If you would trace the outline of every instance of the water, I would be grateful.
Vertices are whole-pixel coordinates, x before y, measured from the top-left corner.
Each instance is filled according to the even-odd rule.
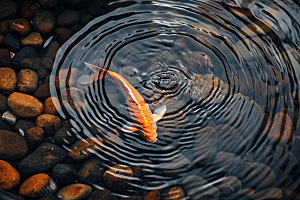
[[[220,179],[230,176],[237,176],[242,179],[243,189],[250,188],[259,191],[261,187],[251,182],[260,175],[263,180],[267,174],[259,173],[243,178],[237,172],[242,171],[248,163],[265,163],[275,172],[277,179],[266,187],[285,187],[298,192],[299,179],[299,111],[300,47],[300,30],[299,26],[300,12],[299,4],[295,1],[185,1],[122,1],[106,2],[110,12],[93,20],[62,46],[57,55],[52,73],[51,82],[54,87],[57,72],[60,86],[51,88],[51,95],[64,99],[63,105],[66,109],[60,112],[61,117],[71,120],[74,127],[73,133],[81,138],[98,137],[106,140],[95,154],[100,157],[107,168],[117,164],[141,167],[143,172],[141,177],[134,177],[125,191],[115,195],[132,195],[143,194],[147,191],[180,185],[188,175],[199,175],[215,186],[219,186]],[[130,117],[126,99],[120,87],[108,79],[103,79],[88,85],[80,85],[81,77],[94,73],[85,66],[84,61],[120,74],[137,89],[149,105],[152,112],[162,105],[167,105],[167,112],[158,123],[158,141],[153,144],[146,141],[137,133],[123,133],[119,127],[130,126],[135,123]],[[219,163],[213,158],[221,152],[237,154],[245,164],[241,167],[232,166],[231,160]],[[239,197],[232,195],[228,195],[221,191],[221,199],[240,199],[247,198],[239,193]],[[276,139],[267,136],[277,130],[282,130]],[[68,87],[72,87],[69,99],[64,98]],[[205,127],[214,127],[208,130],[202,131]],[[66,143],[65,148],[70,148],[71,144]],[[73,101],[70,107],[70,97]],[[272,118],[278,119],[273,123]]]

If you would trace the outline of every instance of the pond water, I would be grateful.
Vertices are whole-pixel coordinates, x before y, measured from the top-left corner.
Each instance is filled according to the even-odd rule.
[[[110,190],[118,197],[134,195],[142,198],[150,191],[156,190],[169,192],[168,188],[178,186],[183,188],[186,199],[248,199],[250,188],[257,192],[267,188],[273,188],[274,193],[267,193],[269,198],[275,198],[276,188],[283,190],[299,191],[299,147],[300,133],[299,124],[300,34],[300,9],[296,1],[285,0],[267,1],[228,0],[220,1],[206,1],[186,0],[182,1],[116,1],[107,3],[108,13],[94,19],[69,39],[58,51],[50,79],[51,91],[51,96],[61,98],[63,108],[58,115],[65,119],[69,119],[73,127],[69,135],[75,135],[86,143],[95,143],[84,150],[86,154],[93,154],[99,157],[106,169],[119,165],[129,166],[134,171],[133,176],[124,177],[126,183],[103,182],[104,187]],[[84,62],[118,73],[132,85],[142,96],[152,112],[161,106],[166,105],[166,113],[157,123],[158,140],[154,143],[147,142],[138,132],[127,133],[121,130],[137,123],[131,117],[124,90],[112,79],[108,78],[97,80],[89,84],[81,84],[85,76],[105,76],[105,73],[97,74],[87,67]],[[76,147],[80,149],[80,143],[66,140],[62,147],[70,151]]]

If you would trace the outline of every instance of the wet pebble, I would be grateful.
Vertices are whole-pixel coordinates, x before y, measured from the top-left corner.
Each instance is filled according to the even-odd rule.
[[[165,200],[184,200],[185,198],[185,194],[183,188],[179,186],[174,186],[176,187],[172,187],[165,196],[164,199]]]
[[[72,126],[69,121],[68,121],[64,123],[59,130],[55,133],[54,137],[53,137],[56,144],[61,144],[59,145],[67,144],[65,143],[71,144],[77,141],[78,140],[77,136],[73,133],[71,131]]]
[[[118,200],[118,198],[109,191],[109,190],[105,188],[103,189],[97,189],[92,193],[88,199],[89,200],[100,200],[98,199],[105,200]]]
[[[12,126],[10,126],[5,122],[1,120],[1,117],[0,120],[0,124],[1,130],[13,131],[14,130],[10,127]]]
[[[0,93],[0,114],[4,113],[7,109],[8,110],[7,100],[8,98],[4,95]]]
[[[141,74],[139,72],[135,67],[131,66],[128,66],[124,67],[119,70],[119,74],[127,80],[133,87],[137,88],[139,87],[142,80],[139,75]]]
[[[213,200],[218,200],[220,195],[220,191],[218,189],[202,178],[198,176],[189,176],[183,180],[183,186],[186,196],[188,196],[190,200],[208,199]]]
[[[17,170],[9,163],[5,161],[1,160],[0,161],[0,188],[6,190],[10,190],[13,188],[18,186],[20,181],[20,176]]]
[[[9,28],[10,32],[14,34],[15,35],[27,35],[31,30],[31,28],[29,23],[26,19],[22,18],[18,18],[20,19],[15,19],[11,20],[9,24]]]
[[[61,45],[69,39],[72,35],[71,31],[69,29],[63,28],[57,28],[54,32],[54,34],[58,43]]]
[[[217,150],[218,137],[217,133],[215,129],[211,127],[206,127],[194,133],[196,134],[196,136],[193,151],[194,157],[193,162],[197,163],[200,165],[204,165],[209,163],[213,161],[215,157]]]
[[[17,11],[17,4],[12,0],[6,0],[4,4],[3,2],[0,8],[0,19],[7,17],[13,14]]]
[[[151,191],[144,196],[143,200],[159,200],[161,195],[159,191],[160,190],[155,190]]]
[[[243,166],[243,160],[238,156],[236,154],[224,152],[218,152],[213,163],[214,167],[220,171],[221,171],[227,176],[233,176],[240,173],[241,170]]]
[[[12,161],[17,160],[24,157],[27,154],[28,150],[28,146],[25,140],[18,134],[14,132],[4,130],[0,130],[0,159],[8,161]]]
[[[30,128],[35,127],[35,123],[31,121],[25,120],[18,120],[14,128],[14,131],[20,133],[24,133],[24,136],[25,134]]]
[[[38,200],[60,200],[53,194],[49,195],[45,195],[39,198]]]
[[[63,161],[67,156],[67,153],[61,149],[61,148],[54,144],[44,142],[35,149],[35,151],[23,159],[21,161],[18,166],[19,173],[20,172],[26,174],[34,174],[39,173],[46,172],[51,169],[54,165],[59,163]]]
[[[18,9],[19,14],[23,17],[21,18],[25,18],[27,19],[32,17],[34,13],[35,10],[31,8],[34,7],[34,2],[32,1],[22,1],[21,3],[20,1],[19,11]]]
[[[277,113],[272,119],[270,124],[272,124],[268,131],[268,139],[273,143],[277,143],[283,146],[284,147],[290,147],[293,143],[295,139],[295,135],[292,121],[288,114],[284,113]]]
[[[49,176],[49,184],[46,186],[49,191],[53,194],[55,194],[58,188],[57,179],[56,180],[53,176]]]
[[[42,128],[44,130],[45,136],[51,136],[55,134],[59,129],[61,126],[61,119],[58,117],[54,115],[48,114],[43,114],[39,116],[38,116],[36,120],[36,126]]]
[[[11,65],[11,60],[10,51],[7,49],[0,49],[0,67],[10,67]]]
[[[36,90],[38,82],[38,75],[35,71],[27,69],[22,69],[24,70],[19,71],[17,75],[17,88],[18,88],[20,92],[30,94],[34,92]]]
[[[101,161],[101,159],[96,156],[93,157],[89,159],[84,162],[82,167],[79,171],[79,181],[84,183],[91,184],[98,184],[102,182],[104,170],[105,169]]]
[[[48,185],[49,181],[49,176],[46,174],[37,174],[33,176],[32,176],[24,181],[21,186],[18,193],[26,197],[33,198],[37,198],[40,196],[42,189],[43,189]]]
[[[49,11],[43,9],[39,9],[34,15],[32,19],[33,25],[35,29],[36,30],[43,35],[44,34],[46,34],[53,30],[55,23],[55,21],[52,15]]]
[[[102,140],[98,138],[94,137],[92,137],[82,140],[81,140],[72,145],[72,146],[69,152],[68,153],[70,157],[76,161],[82,161],[92,156],[93,155],[89,149],[96,150],[97,150],[97,145],[98,147],[101,146],[96,143],[102,143]]]
[[[9,93],[13,92],[15,90],[17,82],[17,77],[13,69],[5,67],[1,68],[0,69],[0,92]]]
[[[20,51],[20,39],[12,34],[11,33],[7,33],[3,39],[1,44],[2,44],[3,47],[9,49],[11,51],[15,52],[15,53],[19,51]]]
[[[48,83],[46,84],[44,84],[38,87],[34,93],[33,96],[34,96],[39,99],[45,99],[51,96],[50,89],[50,84]]]
[[[105,11],[101,5],[97,4],[93,4],[91,5],[85,10],[95,16],[97,16],[105,14]]]
[[[65,187],[60,190],[59,191],[57,194],[58,199],[63,200],[80,200],[88,197],[92,191],[92,188],[89,186],[84,184],[76,183],[78,184],[73,184]]]
[[[67,28],[76,24],[79,22],[79,16],[78,12],[72,9],[69,9],[67,10],[58,17],[57,22],[58,26],[59,26]]]
[[[7,102],[10,109],[17,117],[24,118],[29,118],[36,117],[42,113],[43,111],[43,105],[39,100],[32,96],[25,94],[17,92],[13,92],[8,98],[8,100]]]
[[[44,0],[44,3],[42,5],[43,8],[48,9],[54,7],[56,5],[57,5],[58,0]]]
[[[31,32],[31,33],[21,39],[21,43],[23,46],[27,46],[32,47],[36,49],[40,48],[41,47],[43,43],[43,39],[41,35],[39,34],[41,33],[35,32]]]
[[[37,72],[39,72],[40,64],[40,59],[37,53],[34,48],[30,47],[24,47],[17,53],[16,53],[12,60],[12,65],[14,69],[22,70],[23,69],[27,69],[34,70]]]
[[[45,100],[44,105],[44,113],[47,114],[57,115],[59,113],[57,112],[61,110],[61,108],[60,103],[58,99],[59,98],[53,97],[49,97]]]
[[[78,173],[76,169],[73,165],[69,164],[58,164],[54,166],[52,170],[52,174],[57,178],[59,185],[64,185],[69,184],[75,181],[78,177]]]
[[[60,70],[55,80],[56,88],[66,88],[67,83],[70,88],[70,90],[77,90],[82,91],[76,88],[72,88],[76,86],[76,83],[79,78],[82,74],[82,71],[81,71],[77,69],[63,69],[65,70]]]
[[[95,18],[91,15],[89,14],[88,14],[86,15],[85,15],[81,18],[80,23],[81,26],[85,26],[87,24],[92,20]]]
[[[29,129],[26,133],[26,137],[27,143],[29,147],[29,149],[35,149],[38,145],[42,143],[44,138],[44,132],[42,128],[38,127],[33,127]]]
[[[249,187],[254,189],[267,187],[274,183],[276,180],[276,176],[274,172],[271,168],[266,165],[260,163],[256,163],[244,162],[244,163],[239,175],[239,178],[242,182],[244,187]]]
[[[256,200],[273,199],[281,199],[282,197],[282,193],[281,189],[277,188],[268,188],[266,189],[265,189],[255,193],[256,194],[252,195],[250,199]]]
[[[125,190],[130,182],[131,182],[133,174],[133,171],[128,167],[124,165],[115,165],[104,172],[103,177],[104,186],[108,184],[111,185],[110,190],[117,192],[121,192]]]
[[[188,171],[191,167],[191,163],[190,162],[184,155],[179,152],[174,156],[172,156],[172,158],[167,160],[165,157],[161,157],[160,161],[160,165],[159,168],[162,169],[162,170],[164,174],[165,175],[173,177],[182,176],[183,173]]]
[[[0,45],[1,45],[4,38],[4,36],[0,35]]]
[[[226,176],[220,179],[220,184],[218,184],[215,186],[219,189],[220,193],[221,196],[228,197],[232,195],[236,195],[241,194],[242,188],[242,182],[237,178],[233,176]]]
[[[2,121],[6,122],[9,126],[14,126],[16,124],[17,120],[17,117],[10,111],[8,110],[4,112],[2,116]]]
[[[0,35],[5,36],[9,31],[9,26],[10,20],[4,20],[0,22]]]

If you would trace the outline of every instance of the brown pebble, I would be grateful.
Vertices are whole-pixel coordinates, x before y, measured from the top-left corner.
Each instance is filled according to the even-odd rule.
[[[18,120],[14,128],[14,131],[19,133],[20,132],[23,136],[23,132],[25,134],[30,128],[35,127],[35,122],[30,121],[26,120]]]
[[[57,97],[49,97],[45,100],[44,107],[44,113],[47,114],[57,115],[59,113],[57,112],[61,110],[61,108],[60,103]]]
[[[50,84],[48,83],[43,85],[42,85],[37,88],[33,95],[34,96],[39,99],[45,99],[51,96],[50,89]]]
[[[28,94],[32,93],[36,90],[38,81],[38,75],[35,71],[27,69],[24,69],[19,72],[18,71],[17,78],[17,88],[18,88],[20,92],[24,93],[28,93]]]
[[[43,173],[41,174],[37,174],[31,177],[24,181],[19,190],[19,194],[20,194],[26,197],[33,198],[37,198],[40,196],[40,192],[48,185],[49,181],[49,177],[47,174],[43,174]]]
[[[92,191],[92,189],[90,186],[83,184],[77,183],[75,184],[74,184],[67,186],[63,188],[57,193],[57,197],[60,199],[67,200],[78,200],[83,199],[89,196]]]
[[[61,70],[57,73],[55,81],[56,87],[58,89],[60,89],[60,86],[63,89],[67,87],[67,84],[69,87],[73,87],[75,86],[77,81],[82,74],[82,71],[81,71],[77,69],[63,69],[65,70]]]
[[[34,128],[30,128],[26,133],[26,135],[27,143],[30,149],[35,149],[38,145],[42,143],[44,138],[44,130],[42,128],[38,127],[32,127]]]
[[[48,114],[43,114],[39,116],[38,116],[36,120],[36,126],[42,128],[44,130],[45,136],[51,136],[55,134],[59,129],[61,126],[61,122],[60,118],[54,115]]]
[[[13,92],[15,90],[17,82],[17,77],[13,69],[5,67],[1,68],[0,69],[0,92],[9,93]]]
[[[37,7],[34,6],[34,2],[32,1],[25,1],[21,2],[21,3],[19,7],[19,11],[18,9],[20,16],[22,16],[22,18],[31,18],[36,10],[35,8]]]
[[[51,13],[51,12],[48,11],[43,9],[38,9],[40,10],[37,10],[32,19],[33,25],[36,30],[42,34],[46,34],[50,32],[54,27],[54,25],[55,21]]]
[[[272,118],[268,132],[268,137],[272,143],[277,143],[285,147],[287,146],[291,146],[293,143],[295,139],[295,135],[292,121],[288,114],[284,113],[278,113]]]
[[[77,32],[81,29],[81,26],[78,24],[74,24],[76,25],[73,25],[70,29],[72,33],[73,34]]]
[[[268,188],[266,189],[265,189],[255,193],[255,194],[250,197],[250,199],[256,200],[273,199],[281,199],[282,195],[282,193],[281,189],[277,188]]]
[[[20,19],[15,19],[11,20],[9,24],[9,28],[10,32],[16,35],[27,35],[31,30],[30,24],[29,23],[26,19],[22,18],[18,18]]]
[[[41,33],[35,32],[31,32],[30,34],[25,37],[24,36],[21,40],[21,44],[24,46],[29,46],[34,48],[37,49],[41,47],[43,43],[43,39],[40,34]]]
[[[0,188],[6,190],[10,190],[15,187],[19,185],[20,180],[20,176],[17,170],[9,163],[5,161],[1,160],[0,161]]]
[[[43,8],[48,9],[53,7],[57,4],[57,0],[46,0],[42,1],[44,2],[42,5]]]
[[[300,199],[300,193],[298,192],[294,192],[287,188],[281,188],[282,192],[283,192],[288,195],[292,197],[292,199]]]
[[[164,199],[167,200],[181,200],[185,199],[185,195],[183,190],[184,189],[178,186],[175,187],[171,188],[167,194],[166,195]]]
[[[0,35],[5,36],[9,31],[9,26],[10,20],[4,20],[0,22]]]
[[[142,199],[145,200],[159,200],[160,198],[160,194],[159,190],[155,190],[151,191],[145,195],[146,196]]]
[[[104,185],[108,184],[111,185],[110,190],[118,192],[121,192],[125,190],[130,182],[131,182],[133,175],[133,171],[128,167],[124,165],[116,165],[112,167],[111,167],[106,171],[104,172],[103,177]]]
[[[26,142],[21,136],[21,135],[14,132],[4,130],[0,130],[0,159],[2,159],[8,161],[13,161],[22,158],[26,155],[28,151],[28,147]]]
[[[10,51],[7,49],[0,49],[0,67],[10,67],[11,65],[11,60]]]
[[[72,34],[71,31],[65,28],[57,28],[54,33],[54,34],[56,37],[57,42],[61,45],[65,42],[70,38]]]
[[[3,38],[4,40],[4,36],[0,35],[0,46],[2,43]]]
[[[25,94],[17,92],[13,92],[8,98],[8,100],[7,102],[10,109],[17,117],[24,118],[31,118],[36,117],[42,113],[43,111],[43,105],[39,100],[32,96]]]
[[[83,26],[84,26],[90,22],[90,21],[94,19],[94,17],[92,15],[88,14],[84,16],[83,16],[80,21],[80,25]]]

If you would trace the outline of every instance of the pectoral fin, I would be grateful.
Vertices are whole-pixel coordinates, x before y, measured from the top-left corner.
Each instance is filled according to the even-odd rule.
[[[166,110],[166,106],[164,105],[160,107],[155,110],[152,115],[155,122],[159,121],[163,116],[165,114]]]
[[[136,132],[137,130],[138,129],[134,126],[129,127],[131,126],[125,126],[121,128],[122,131],[128,133]]]

